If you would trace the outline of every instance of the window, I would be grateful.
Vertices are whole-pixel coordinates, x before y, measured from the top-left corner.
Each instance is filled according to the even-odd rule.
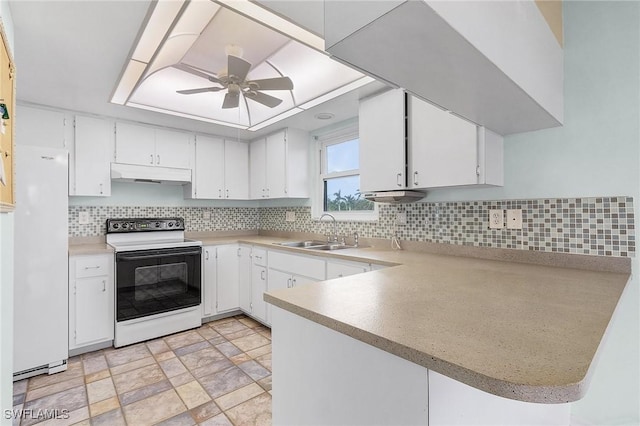
[[[319,144],[320,162],[319,196],[317,202],[321,205],[321,209],[313,209],[320,214],[324,212],[333,214],[337,218],[353,220],[373,220],[377,218],[377,210],[374,203],[364,199],[360,191],[359,158],[359,140],[356,125],[351,127],[317,137]]]

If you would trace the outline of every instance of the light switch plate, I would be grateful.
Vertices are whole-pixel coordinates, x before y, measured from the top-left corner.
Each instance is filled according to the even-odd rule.
[[[407,216],[406,211],[404,212],[400,212],[396,213],[396,224],[399,225],[406,225],[407,221]]]
[[[504,211],[502,210],[489,210],[489,228],[494,229],[499,229],[504,227]]]
[[[87,211],[80,211],[79,214],[78,223],[81,224],[89,224],[90,222],[89,212]]]
[[[285,221],[290,222],[295,222],[296,218],[296,215],[294,211],[287,211],[285,215]]]
[[[506,220],[508,229],[522,229],[522,209],[510,209],[506,211]]]

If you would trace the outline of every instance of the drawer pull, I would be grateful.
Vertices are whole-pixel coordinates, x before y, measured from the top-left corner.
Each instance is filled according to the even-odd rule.
[[[95,269],[99,269],[102,267],[98,265],[99,266],[85,266],[85,270]]]
[[[102,292],[106,292],[106,280],[103,280],[102,283],[103,283],[103,287]]]

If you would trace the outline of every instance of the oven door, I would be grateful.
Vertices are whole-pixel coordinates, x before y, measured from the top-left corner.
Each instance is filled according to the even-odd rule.
[[[122,252],[116,253],[116,320],[119,322],[199,305],[201,301],[201,247],[186,247]]]

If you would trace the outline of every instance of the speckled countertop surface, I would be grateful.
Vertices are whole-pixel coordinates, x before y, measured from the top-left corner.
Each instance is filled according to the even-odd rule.
[[[272,245],[286,239],[253,235],[198,237],[205,245],[242,242],[291,252],[382,264],[390,267],[381,270],[265,293],[267,302],[464,383],[499,396],[528,402],[559,403],[579,400],[586,391],[598,348],[630,276],[630,272],[611,272],[493,260],[373,247],[325,252],[283,247]],[[585,264],[595,263],[607,269],[607,258],[583,257]]]

